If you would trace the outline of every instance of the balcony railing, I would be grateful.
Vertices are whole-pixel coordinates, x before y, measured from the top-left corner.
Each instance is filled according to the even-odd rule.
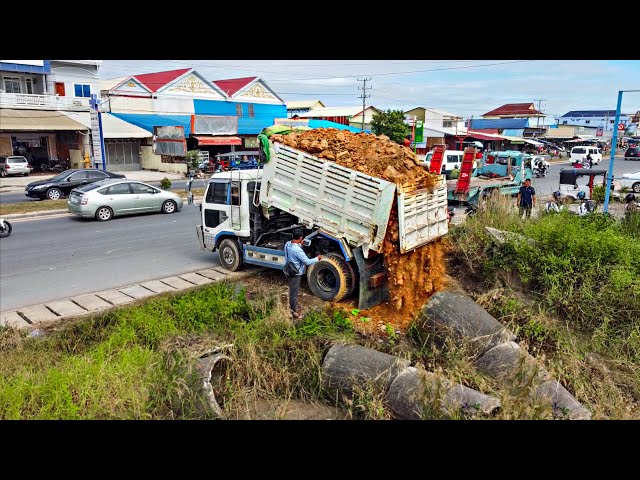
[[[46,110],[81,111],[89,111],[89,98],[80,98],[42,94],[21,94],[0,92],[0,107],[9,108]]]

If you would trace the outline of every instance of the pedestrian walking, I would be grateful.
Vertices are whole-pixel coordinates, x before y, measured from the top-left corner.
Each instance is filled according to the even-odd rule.
[[[519,210],[520,217],[522,217],[523,213],[526,213],[526,218],[530,218],[532,209],[535,205],[536,201],[536,196],[535,189],[531,185],[531,179],[526,179],[523,186],[520,187],[517,197],[516,205],[518,206]]]
[[[298,298],[300,285],[302,276],[305,272],[307,266],[317,263],[322,258],[321,254],[314,258],[309,258],[301,247],[303,240],[303,233],[302,229],[294,229],[292,233],[292,240],[285,244],[285,265],[291,261],[294,272],[292,275],[287,275],[287,268],[285,268],[285,276],[287,280],[289,288],[289,302],[290,312],[293,318],[301,318],[301,313],[298,304]]]

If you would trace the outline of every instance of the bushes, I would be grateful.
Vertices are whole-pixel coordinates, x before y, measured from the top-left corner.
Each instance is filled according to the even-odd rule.
[[[494,226],[491,215],[481,212],[455,232],[456,247],[465,263],[471,261],[474,268],[495,274],[501,271],[516,273],[527,286],[527,291],[538,295],[542,304],[553,309],[571,325],[593,333],[605,323],[610,337],[620,340],[632,334],[640,321],[640,238],[629,231],[629,224],[601,214],[580,217],[566,213],[545,216],[522,223],[509,214],[498,223],[510,225],[510,229],[535,240],[534,246],[522,241],[493,245],[492,238],[484,233],[484,226]],[[640,355],[640,342],[632,347],[634,356]],[[491,255],[485,255],[489,248],[494,248]]]

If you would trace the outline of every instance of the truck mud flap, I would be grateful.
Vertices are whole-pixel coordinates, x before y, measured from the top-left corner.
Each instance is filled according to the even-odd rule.
[[[358,268],[359,276],[359,298],[358,309],[363,310],[371,308],[381,303],[390,300],[389,291],[385,281],[381,278],[385,275],[385,269],[383,263],[383,255],[381,254],[371,256],[365,260],[361,247],[353,249],[354,256]]]

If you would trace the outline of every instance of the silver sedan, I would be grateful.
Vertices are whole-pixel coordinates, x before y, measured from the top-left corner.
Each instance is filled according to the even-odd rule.
[[[123,179],[112,179],[95,182],[72,190],[68,200],[68,208],[69,212],[88,218],[95,218],[100,221],[107,221],[116,216],[149,212],[173,213],[183,207],[183,199],[174,193],[140,182]]]

